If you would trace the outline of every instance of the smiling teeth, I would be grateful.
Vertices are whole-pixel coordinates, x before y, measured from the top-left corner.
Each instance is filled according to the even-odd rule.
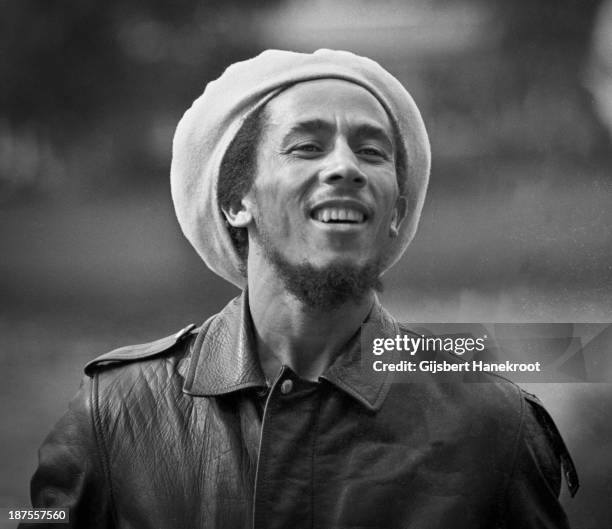
[[[315,220],[323,222],[332,222],[336,221],[345,222],[360,223],[364,222],[365,218],[364,214],[353,209],[343,208],[333,208],[322,208],[316,211],[314,215]]]

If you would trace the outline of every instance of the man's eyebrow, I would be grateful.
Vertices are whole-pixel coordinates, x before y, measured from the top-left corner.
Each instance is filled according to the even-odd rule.
[[[394,143],[393,139],[384,128],[378,125],[369,123],[361,123],[351,126],[351,136],[361,139],[364,138],[370,138],[387,143],[389,147],[394,148]],[[291,126],[284,137],[288,137],[294,134],[332,131],[335,127],[334,123],[318,118],[301,121],[296,123]]]
[[[388,133],[385,129],[377,125],[367,123],[363,123],[356,126],[353,133],[357,138],[370,138],[376,140],[381,141],[387,144],[390,148],[394,148],[394,142],[392,137]]]
[[[334,124],[331,122],[322,119],[316,118],[314,119],[310,119],[297,122],[292,125],[287,132],[286,136],[296,133],[309,133],[321,131],[326,131],[334,129]]]

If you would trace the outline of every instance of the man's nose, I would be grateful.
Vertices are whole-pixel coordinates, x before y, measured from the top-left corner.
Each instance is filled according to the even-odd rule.
[[[325,160],[326,165],[320,172],[320,181],[333,185],[343,185],[353,187],[363,187],[367,182],[367,178],[360,168],[358,158],[349,146],[343,142],[338,142],[334,147],[333,151],[329,153]]]

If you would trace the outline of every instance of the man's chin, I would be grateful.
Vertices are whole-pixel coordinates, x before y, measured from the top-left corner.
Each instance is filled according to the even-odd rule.
[[[267,251],[267,257],[278,273],[287,291],[312,310],[323,311],[330,311],[341,307],[350,302],[358,302],[362,300],[373,291],[382,291],[382,284],[380,280],[382,268],[378,262],[357,265],[353,262],[343,258],[320,264],[314,264],[309,262],[293,263],[288,260],[277,251]]]

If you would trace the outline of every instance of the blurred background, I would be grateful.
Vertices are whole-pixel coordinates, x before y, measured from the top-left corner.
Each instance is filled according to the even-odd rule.
[[[439,322],[611,322],[612,318],[612,0],[408,0],[369,2],[362,0],[173,1],[9,0],[0,3],[0,371],[0,508],[29,505],[29,478],[36,465],[36,450],[77,389],[85,361],[118,346],[157,339],[218,311],[238,291],[209,272],[182,236],[171,203],[168,178],[173,130],[186,108],[227,65],[271,47],[310,52],[320,47],[348,49],[374,58],[404,82],[422,111],[434,149],[431,185],[417,238],[400,263],[386,277],[383,302],[402,320]],[[612,386],[608,384],[547,384],[528,388],[541,396],[563,433],[583,480],[576,499],[562,498],[574,528],[612,528]]]

